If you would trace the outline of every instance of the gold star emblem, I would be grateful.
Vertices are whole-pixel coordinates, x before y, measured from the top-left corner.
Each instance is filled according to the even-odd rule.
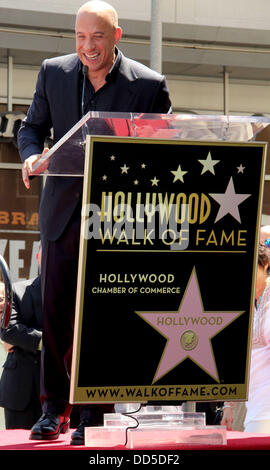
[[[181,169],[181,165],[179,165],[177,170],[175,171],[171,171],[172,175],[173,173],[175,177],[174,178],[173,183],[179,180],[179,181],[184,182],[184,178],[183,180],[184,175],[188,172]]]
[[[204,160],[198,160],[203,166],[203,168],[201,174],[203,174],[207,172],[208,171],[215,175],[214,166],[221,160],[213,160],[211,156],[211,153],[209,152],[206,159]]]
[[[126,164],[122,167],[119,168],[123,171],[121,171],[122,174],[125,173],[127,174],[129,169],[130,168],[126,166]]]
[[[152,182],[152,186],[158,186],[158,182],[161,181],[157,179],[156,176],[154,178],[150,180]]]

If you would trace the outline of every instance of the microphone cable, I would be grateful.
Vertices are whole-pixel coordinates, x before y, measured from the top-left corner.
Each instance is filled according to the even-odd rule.
[[[82,87],[81,102],[81,112],[82,118],[84,116],[84,112],[85,90],[86,80],[88,73],[88,68],[86,65],[82,65],[83,81]],[[86,123],[84,123],[82,127],[82,134],[83,140],[82,144],[84,147],[85,149],[86,137],[88,133],[88,128]]]
[[[125,431],[125,443],[124,445],[126,446],[128,442],[128,430],[131,429],[135,429],[139,427],[139,422],[135,416],[131,416],[137,413],[141,410],[142,406],[142,404],[140,404],[138,409],[133,411],[127,412],[122,412],[121,414],[128,417],[133,419],[134,421],[135,419],[136,425],[134,426],[128,426]]]
[[[88,74],[88,66],[84,65],[82,65],[83,81],[82,89],[81,104],[81,108],[82,118],[84,115],[84,108],[85,92],[85,88],[86,78]]]

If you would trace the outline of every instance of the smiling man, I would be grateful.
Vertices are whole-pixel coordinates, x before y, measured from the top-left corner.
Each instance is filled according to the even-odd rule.
[[[115,9],[106,2],[93,0],[82,5],[77,14],[75,27],[76,39],[76,53],[46,60],[42,64],[37,83],[33,101],[18,133],[19,151],[23,162],[22,175],[26,187],[30,188],[29,173],[34,163],[47,151],[44,147],[45,138],[53,127],[54,144],[88,111],[150,113],[166,113],[170,111],[171,105],[165,77],[151,70],[145,66],[124,56],[117,46],[121,38],[122,32]],[[79,246],[83,178],[73,177],[60,177],[50,176],[47,180],[43,191],[39,213],[39,222],[42,246],[42,267],[41,272],[43,304],[43,334],[42,393],[43,413],[40,419],[32,429],[30,439],[57,439],[60,433],[66,432],[69,427],[69,416],[71,408],[68,402],[69,398],[70,376]],[[84,427],[102,424],[103,413],[112,409],[111,405],[89,405],[82,409],[80,426],[72,435],[72,444],[84,444]]]
[[[88,67],[88,77],[93,86],[96,91],[106,83],[106,77],[113,65],[116,57],[115,47],[122,37],[122,30],[118,25],[117,13],[111,6],[105,3],[101,7],[100,2],[89,2],[80,8],[77,15],[75,28],[76,38],[76,50],[81,63]]]

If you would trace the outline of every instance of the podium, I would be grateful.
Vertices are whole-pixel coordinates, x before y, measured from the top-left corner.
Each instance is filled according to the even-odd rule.
[[[175,446],[182,442],[193,443],[226,444],[226,429],[222,426],[206,426],[204,413],[195,413],[195,403],[201,401],[247,401],[255,284],[267,143],[258,141],[259,133],[269,126],[269,119],[264,117],[172,115],[161,115],[90,112],[42,157],[32,173],[68,177],[83,177],[83,193],[79,263],[70,401],[75,404],[100,403],[115,403],[116,413],[104,416],[104,427],[86,429],[86,445],[103,448],[121,445],[131,449],[165,442]]]

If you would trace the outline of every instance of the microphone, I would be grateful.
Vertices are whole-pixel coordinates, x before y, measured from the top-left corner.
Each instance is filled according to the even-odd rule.
[[[88,74],[88,66],[84,65],[82,66],[83,80],[82,92],[81,101],[81,111],[83,117],[84,115],[84,108],[85,90],[85,84],[86,78]]]

